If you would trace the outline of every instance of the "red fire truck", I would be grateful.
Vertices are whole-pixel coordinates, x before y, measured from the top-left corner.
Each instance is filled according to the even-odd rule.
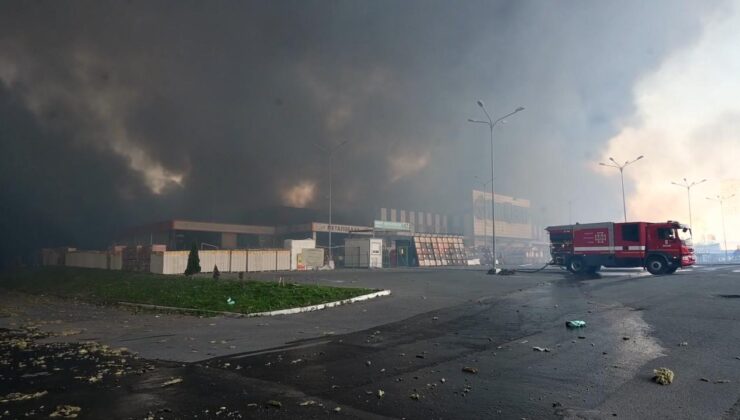
[[[550,250],[552,258],[551,264],[563,266],[573,273],[594,273],[602,267],[645,267],[652,274],[672,274],[679,268],[693,265],[695,261],[694,251],[691,242],[691,231],[689,227],[673,221],[662,223],[636,222],[624,223],[611,223],[613,222],[553,226],[546,228],[550,236]]]

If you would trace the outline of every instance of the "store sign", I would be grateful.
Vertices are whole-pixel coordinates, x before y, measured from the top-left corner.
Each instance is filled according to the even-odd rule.
[[[374,220],[374,229],[385,230],[408,231],[412,230],[411,229],[410,223],[404,222],[398,222],[386,221]]]
[[[370,229],[368,227],[349,225],[331,224],[331,232],[335,233],[342,233],[357,232],[359,233],[366,232]],[[314,232],[329,232],[329,225],[325,223],[312,223],[312,227]]]

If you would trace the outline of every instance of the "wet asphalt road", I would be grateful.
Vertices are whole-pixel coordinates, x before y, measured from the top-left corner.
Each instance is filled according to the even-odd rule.
[[[2,418],[47,417],[60,403],[81,407],[81,418],[325,418],[330,417],[427,419],[432,418],[687,418],[740,418],[740,272],[739,267],[701,267],[669,276],[645,276],[640,271],[608,272],[596,278],[576,278],[556,272],[525,275],[528,286],[476,300],[460,302],[416,315],[406,319],[347,334],[295,341],[281,348],[229,355],[193,363],[148,360],[97,348],[80,354],[81,344],[45,343],[37,330],[4,332],[0,346],[0,394],[48,392],[31,400],[0,402]],[[652,382],[653,368],[668,367],[676,374],[673,384],[664,386]],[[587,328],[569,331],[564,324],[570,319],[585,319]],[[470,272],[460,271],[449,274],[461,288]],[[27,337],[28,345],[18,345],[18,337]]]

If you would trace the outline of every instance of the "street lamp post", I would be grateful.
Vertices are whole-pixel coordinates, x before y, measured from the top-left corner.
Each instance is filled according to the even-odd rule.
[[[492,205],[492,268],[493,274],[496,274],[496,261],[495,218],[495,191],[493,178],[495,178],[494,167],[494,150],[493,131],[495,126],[506,118],[524,110],[525,108],[520,106],[513,111],[493,121],[482,100],[478,100],[477,104],[483,111],[487,117],[487,121],[468,119],[468,122],[475,123],[486,124],[489,128],[490,132],[491,154],[491,183]]]
[[[691,188],[707,181],[707,179],[703,179],[699,181],[694,181],[689,183],[686,178],[683,178],[683,183],[670,182],[672,184],[681,187],[686,188],[687,192],[688,203],[689,221],[689,225],[692,229],[694,228],[693,223],[692,217],[691,202],[691,196],[690,194]]]
[[[333,162],[334,155],[337,150],[349,142],[349,140],[345,140],[331,148],[327,148],[314,143],[314,145],[327,155],[329,162],[329,211],[328,234],[329,239],[328,250],[328,256],[329,264],[333,266],[332,237],[332,194]]]
[[[486,240],[485,240],[487,233],[487,202],[484,198],[483,202],[484,206],[483,212],[484,228],[483,234],[484,240],[484,249],[487,245]],[[478,184],[482,186],[482,191],[485,191],[486,186],[491,182],[494,180],[492,179],[491,179],[485,182],[482,182],[480,178],[477,176],[473,177],[478,180],[477,183]]]
[[[706,197],[709,200],[718,202],[720,204],[721,218],[722,223],[723,237],[725,252],[725,262],[729,261],[728,255],[727,240],[725,225],[723,206],[723,202],[735,196],[735,194],[731,194],[733,195],[725,196],[717,195],[716,198]]]
[[[627,222],[626,205],[624,186],[623,174],[624,168],[633,163],[643,158],[645,156],[641,155],[631,161],[625,161],[625,163],[621,165],[615,161],[612,157],[609,157],[609,160],[613,162],[613,164],[599,163],[599,165],[604,166],[616,168],[620,171],[621,185],[623,203],[624,221]]]

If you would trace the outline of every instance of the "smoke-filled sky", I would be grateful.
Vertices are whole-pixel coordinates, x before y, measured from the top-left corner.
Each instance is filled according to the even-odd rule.
[[[682,191],[668,183],[682,177],[711,178],[696,200],[695,222],[707,232],[718,229],[703,192],[717,194],[721,180],[738,178],[737,87],[740,8],[730,0],[593,2],[589,1],[418,1],[289,1],[207,2],[7,1],[0,3],[0,213],[3,259],[43,246],[68,244],[83,247],[106,246],[117,228],[174,217],[243,222],[245,210],[281,204],[325,208],[328,161],[322,150],[347,141],[334,155],[334,208],[347,211],[391,207],[446,212],[460,208],[460,200],[469,200],[476,176],[488,180],[490,169],[487,127],[465,122],[469,118],[484,118],[475,101],[481,98],[495,117],[523,105],[527,109],[496,129],[496,191],[532,200],[535,213],[551,223],[568,223],[568,201],[572,202],[574,221],[620,220],[622,211],[618,175],[594,165],[612,154],[621,161],[643,153],[647,157],[626,172],[629,218],[686,219]]]

